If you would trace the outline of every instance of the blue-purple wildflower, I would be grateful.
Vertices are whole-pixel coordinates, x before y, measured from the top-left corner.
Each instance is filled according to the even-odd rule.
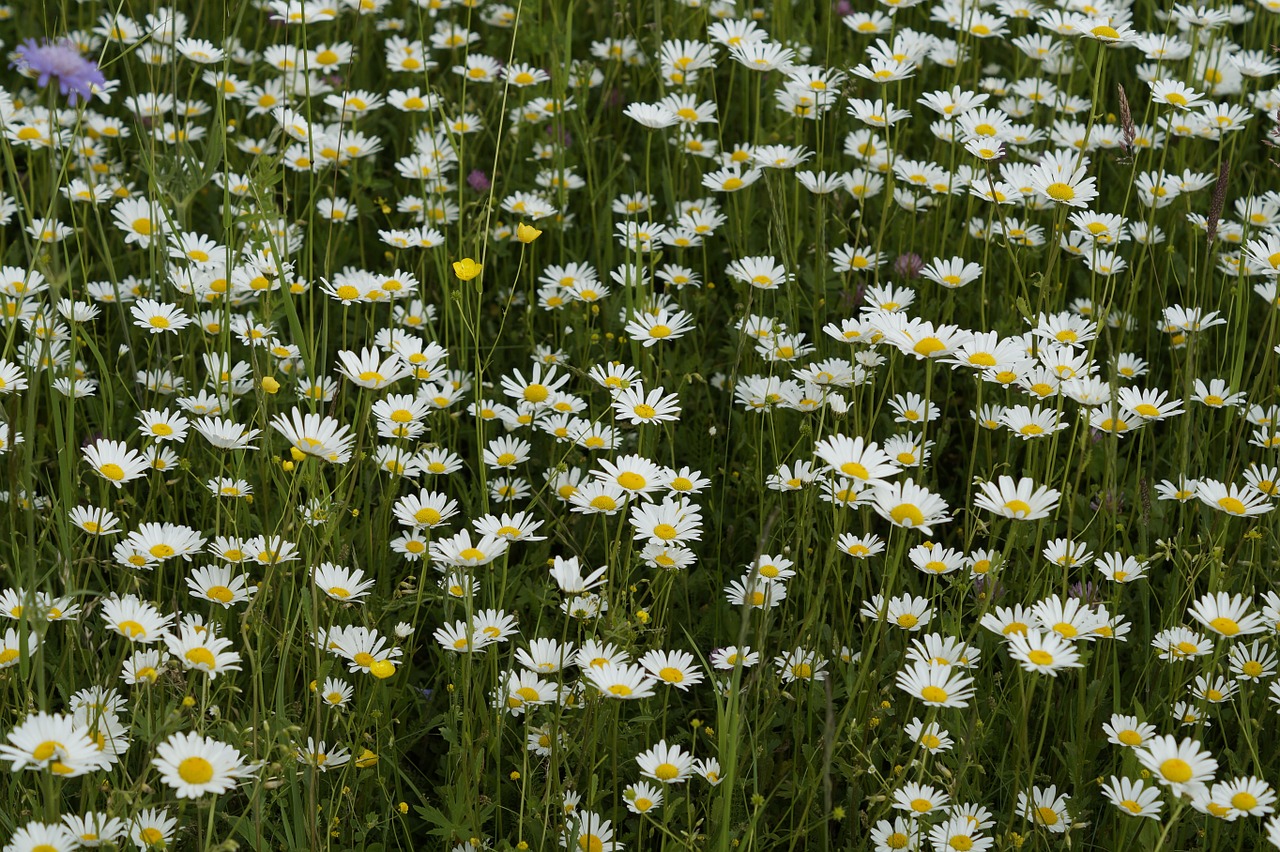
[[[33,39],[28,39],[14,51],[18,58],[14,63],[14,67],[30,69],[38,75],[37,83],[41,86],[47,85],[52,77],[57,79],[61,93],[67,97],[70,104],[75,105],[82,98],[86,99],[93,95],[93,86],[105,87],[106,79],[94,61],[83,56],[76,45],[69,40],[39,44]]]

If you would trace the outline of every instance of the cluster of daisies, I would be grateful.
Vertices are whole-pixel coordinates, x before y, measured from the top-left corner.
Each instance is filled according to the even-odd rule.
[[[1045,691],[1140,634],[1129,585],[1154,579],[1151,556],[1094,547],[1089,528],[1055,529],[1081,488],[992,467],[955,492],[932,475],[939,444],[970,428],[1015,459],[1182,425],[1247,436],[1231,480],[1181,471],[1153,486],[1158,500],[1209,507],[1221,523],[1268,514],[1280,495],[1280,407],[1245,392],[1241,365],[1199,363],[1179,389],[1145,381],[1165,373],[1153,352],[1120,351],[1113,341],[1156,340],[1162,352],[1226,351],[1245,326],[1202,284],[1144,290],[1135,282],[1188,234],[1211,247],[1213,281],[1248,281],[1270,315],[1280,303],[1280,193],[1255,184],[1228,197],[1231,152],[1280,108],[1280,60],[1232,40],[1280,9],[1276,2],[1216,9],[1180,5],[1145,16],[1118,2],[885,2],[879,10],[836,9],[862,52],[847,68],[813,64],[814,48],[770,34],[767,14],[724,1],[682,0],[706,15],[696,37],[601,37],[554,69],[521,60],[515,6],[436,0],[400,18],[390,0],[266,0],[256,12],[282,36],[258,47],[201,38],[184,12],[105,13],[89,28],[13,50],[14,84],[0,89],[0,136],[25,174],[60,176],[48,199],[0,195],[0,224],[31,249],[32,263],[0,267],[0,319],[10,331],[0,359],[0,460],[45,443],[16,412],[138,403],[127,428],[106,418],[56,461],[72,495],[6,490],[4,500],[73,535],[119,588],[37,588],[35,576],[0,587],[0,671],[15,678],[77,640],[52,622],[104,637],[95,684],[11,713],[0,755],[20,778],[110,775],[126,759],[159,794],[126,811],[86,810],[17,827],[5,852],[133,843],[142,851],[179,842],[181,801],[281,781],[258,740],[200,721],[135,744],[152,690],[241,689],[263,649],[246,646],[250,621],[280,598],[280,578],[304,577],[319,617],[294,652],[325,663],[308,696],[322,723],[290,735],[289,762],[304,777],[378,764],[351,715],[360,694],[399,689],[424,659],[454,680],[464,676],[536,760],[564,752],[581,707],[703,706],[768,688],[794,701],[810,685],[878,677],[917,713],[882,740],[911,771],[886,780],[884,801],[868,824],[875,849],[991,849],[1004,804],[1035,828],[1061,835],[1080,822],[1085,794],[1027,782],[1010,802],[960,800],[948,755],[968,735],[956,725],[997,666]],[[1120,705],[1096,734],[1120,747],[1100,793],[1125,816],[1165,819],[1170,800],[1227,823],[1272,815],[1277,794],[1262,776],[1224,772],[1203,739],[1220,707],[1260,692],[1279,706],[1280,594],[1193,590],[1185,615],[1156,624],[1141,653],[1169,666],[1179,690],[1165,713]],[[802,438],[770,460],[762,489],[803,523],[813,494],[838,527],[824,546],[872,578],[852,623],[812,624],[799,615],[820,555],[752,541],[700,554],[704,532],[731,511],[727,460],[685,457],[682,431],[795,420],[805,414]],[[616,99],[616,115],[686,176],[659,195],[651,182],[609,194],[599,235],[618,264],[542,255],[528,247],[547,230],[568,238],[603,195],[563,117]],[[718,611],[807,625],[751,640],[619,639],[641,575],[680,583],[695,570],[714,576]],[[848,299],[815,312],[792,310],[813,271],[770,238],[744,247],[738,226],[765,191],[850,223],[834,245],[808,246]],[[640,832],[687,780],[715,787],[737,771],[664,730],[616,766],[623,804]],[[577,778],[564,792],[559,844],[592,852],[623,850],[622,811]],[[498,306],[541,340],[519,366],[487,360],[507,340],[454,345],[471,293]],[[1012,319],[1003,295],[1008,268],[1027,292],[1027,259],[1087,291]],[[1042,572],[1094,580],[1013,601],[1022,581],[1007,543],[1034,526]],[[379,488],[391,508],[371,554],[344,537],[352,488]],[[952,244],[917,256],[885,230],[890,217],[961,222]],[[138,177],[142,156],[184,158],[228,142],[211,164],[184,165],[189,198]],[[177,484],[215,519],[195,526],[156,518],[148,497]],[[717,101],[733,78],[761,93],[753,138],[726,138],[723,127],[749,126]],[[834,151],[769,140],[769,122],[796,132],[843,122]],[[1073,86],[1130,58],[1137,63],[1129,87],[1085,98]],[[48,262],[100,241],[123,267],[87,258],[85,281]],[[256,536],[238,532],[261,493],[305,472],[307,484],[267,503]],[[507,589],[525,582],[560,613],[530,619]],[[496,187],[494,140],[533,164]],[[957,588],[985,590],[971,623],[960,623],[945,597]],[[647,73],[661,82],[659,97],[637,101],[613,94]],[[1133,166],[1122,208],[1102,184],[1117,164]],[[697,354],[715,411],[699,409],[702,379],[670,368]],[[138,71],[127,94],[91,57]],[[346,248],[368,239],[386,263],[367,269]],[[268,169],[310,193],[264,192]],[[942,380],[979,400],[956,416]],[[984,69],[1007,46],[1019,75]],[[490,248],[518,271],[500,287]],[[217,203],[192,215],[199,189],[216,189]],[[978,323],[951,321],[971,293]],[[313,561],[313,532],[338,543]],[[341,344],[317,325],[341,315]],[[179,95],[163,88],[175,74],[193,83]],[[900,651],[892,668],[876,669],[888,645]],[[1280,818],[1261,830],[1280,847]],[[370,197],[368,174],[393,197]],[[962,516],[973,535],[947,535]],[[420,565],[435,582],[400,575]],[[371,31],[344,41],[345,23]]]

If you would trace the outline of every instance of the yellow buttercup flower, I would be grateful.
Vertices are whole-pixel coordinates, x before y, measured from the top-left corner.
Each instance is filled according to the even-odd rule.
[[[517,226],[516,232],[516,236],[519,241],[526,244],[531,243],[541,236],[543,231],[525,223],[522,223]]]
[[[453,263],[453,269],[456,277],[462,281],[469,281],[480,275],[482,270],[482,266],[472,258],[468,257]]]

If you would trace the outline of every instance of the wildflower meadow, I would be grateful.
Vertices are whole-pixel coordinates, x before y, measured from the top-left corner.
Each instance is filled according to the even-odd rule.
[[[583,852],[838,850],[1255,850],[1280,846],[1280,522],[1280,0],[1191,4],[1146,0],[14,0],[0,7],[0,841],[2,850],[577,850]]]

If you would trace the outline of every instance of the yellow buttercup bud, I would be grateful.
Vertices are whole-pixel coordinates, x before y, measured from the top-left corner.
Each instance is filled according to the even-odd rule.
[[[460,281],[469,281],[480,275],[482,270],[482,265],[471,258],[467,257],[452,264],[455,275]]]

